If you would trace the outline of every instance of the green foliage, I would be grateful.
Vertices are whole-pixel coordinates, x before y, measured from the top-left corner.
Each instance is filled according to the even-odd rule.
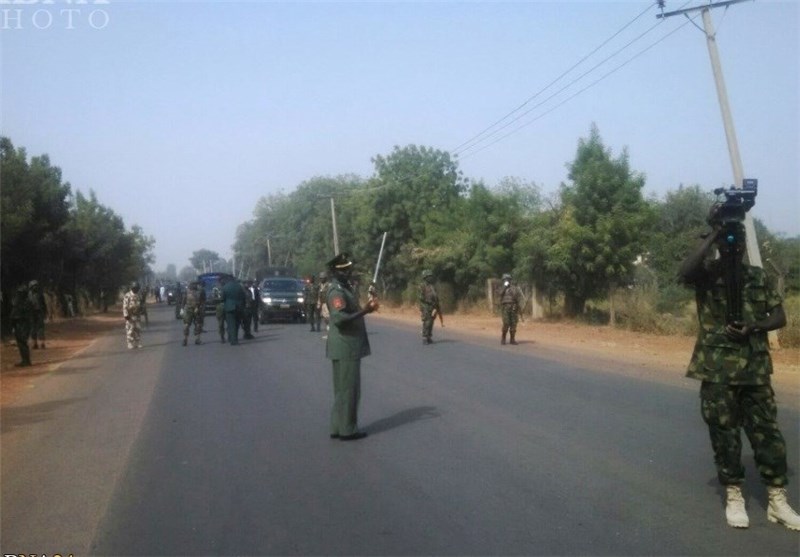
[[[792,348],[800,348],[800,296],[794,295],[785,299],[783,304],[787,319],[787,325],[778,331],[778,337],[781,347]]]
[[[100,204],[93,191],[88,198],[78,191],[73,197],[70,184],[62,182],[61,170],[51,164],[47,155],[32,158],[29,163],[24,148],[15,149],[10,139],[3,136],[0,140],[0,180],[3,186],[0,192],[0,235],[2,239],[2,282],[4,299],[11,299],[10,292],[18,283],[35,278],[60,299],[68,292],[76,299],[87,297],[97,304],[104,305],[113,302],[119,289],[129,281],[149,275],[154,240],[137,227],[127,231],[121,218],[110,209]],[[5,324],[7,308],[5,303],[3,318]]]

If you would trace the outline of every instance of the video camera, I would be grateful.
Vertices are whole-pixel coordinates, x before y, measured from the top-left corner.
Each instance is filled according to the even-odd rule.
[[[742,188],[737,188],[732,186],[728,189],[724,188],[718,188],[714,190],[717,200],[711,208],[707,221],[709,225],[713,226],[717,225],[724,226],[731,223],[739,223],[744,221],[746,213],[755,205],[755,200],[757,193],[758,179],[743,179]]]

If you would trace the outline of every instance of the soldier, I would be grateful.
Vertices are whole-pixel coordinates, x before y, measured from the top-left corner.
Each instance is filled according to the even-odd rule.
[[[134,281],[131,285],[130,290],[123,296],[122,307],[126,330],[127,349],[142,348],[141,339],[141,320],[142,310],[141,297],[139,296],[140,286],[138,282]]]
[[[523,295],[521,289],[512,282],[512,276],[507,273],[502,276],[503,283],[498,298],[501,310],[502,324],[501,344],[505,346],[507,333],[510,333],[510,345],[517,345],[515,338],[517,326],[520,310],[522,306]]]
[[[441,313],[439,299],[433,283],[434,281],[433,273],[429,270],[422,271],[423,282],[419,285],[419,306],[421,314],[423,344],[432,344],[432,330],[436,315],[436,312]]]
[[[12,300],[12,307],[10,315],[11,325],[13,329],[18,349],[22,360],[14,365],[18,367],[26,367],[32,365],[30,357],[30,349],[28,345],[28,339],[31,333],[32,323],[32,316],[33,310],[31,305],[29,289],[27,284],[23,283],[17,287]]]
[[[47,314],[47,308],[46,301],[41,286],[37,280],[32,280],[29,284],[29,294],[31,309],[31,337],[33,341],[33,348],[36,349],[40,348],[45,349],[45,322]]]
[[[244,310],[245,304],[245,293],[240,283],[235,279],[227,277],[223,279],[222,296],[226,321],[226,325],[228,337],[228,341],[230,345],[239,345],[238,331]]]
[[[320,286],[319,284],[317,303],[317,319],[316,328],[319,332],[321,323],[324,319],[326,326],[326,333],[329,329],[329,319],[330,315],[327,306],[327,297],[328,289],[330,285],[327,272],[323,271],[319,273]]]
[[[251,291],[252,281],[248,279],[243,282],[245,283],[240,283],[244,298],[244,304],[240,314],[239,318],[244,334],[244,339],[253,339],[254,337],[251,332],[252,314],[255,308],[255,300],[253,292]]]
[[[213,300],[217,301],[215,308],[215,314],[217,321],[219,335],[222,343],[225,343],[225,327],[226,319],[223,299],[222,298],[221,282],[214,285],[212,291]]]
[[[764,270],[743,263],[744,226],[735,223],[723,229],[717,226],[683,262],[679,272],[680,279],[695,290],[699,329],[697,340],[687,372],[688,377],[700,380],[701,415],[708,427],[719,481],[726,489],[726,517],[728,525],[735,528],[748,528],[749,522],[742,490],[745,474],[741,461],[741,431],[743,427],[753,448],[756,465],[769,496],[767,518],[770,522],[781,523],[793,530],[800,530],[800,516],[788,505],[785,487],[788,483],[786,445],[777,423],[777,407],[771,383],[772,363],[768,348],[767,332],[785,326],[786,318],[780,296],[768,281]],[[708,257],[716,246],[721,258],[712,260]],[[731,320],[728,314],[735,315],[740,307],[740,317]]]
[[[360,370],[361,358],[370,355],[370,348],[363,316],[374,311],[378,308],[377,302],[368,302],[365,308],[361,309],[350,282],[353,264],[347,254],[339,254],[327,263],[333,276],[328,290],[326,303],[330,316],[331,326],[326,346],[326,357],[331,359],[333,368],[334,402],[331,414],[331,422],[330,437],[344,441],[357,440],[366,437],[368,433],[358,430],[358,408],[360,397]]]
[[[201,344],[201,335],[203,331],[206,298],[204,288],[200,285],[198,281],[194,281],[189,284],[182,301],[184,326],[183,333],[184,333],[183,346],[187,346],[190,327],[194,322],[194,330],[195,344]]]
[[[178,280],[175,285],[174,291],[175,307],[175,319],[181,319],[181,309],[183,308],[185,295],[181,284]]]
[[[320,294],[320,288],[316,281],[315,276],[311,275],[309,279],[304,286],[304,296],[307,319],[310,324],[310,332],[320,331],[319,330],[318,302]]]
[[[149,327],[149,317],[147,309],[147,305],[146,301],[148,289],[147,287],[140,289],[141,312],[144,318],[145,326]]]

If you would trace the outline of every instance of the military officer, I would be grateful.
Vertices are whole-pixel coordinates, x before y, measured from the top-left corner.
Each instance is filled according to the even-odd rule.
[[[183,346],[187,346],[190,329],[192,324],[194,324],[194,330],[195,344],[202,344],[201,335],[203,331],[206,298],[205,294],[205,290],[198,281],[193,281],[189,285],[182,299],[183,319],[184,323],[183,334],[184,332]]]
[[[684,283],[694,288],[700,328],[687,373],[688,377],[700,380],[701,415],[708,427],[719,481],[726,489],[726,519],[729,526],[746,529],[749,525],[742,488],[746,476],[741,461],[741,429],[745,431],[753,449],[757,468],[768,493],[767,520],[780,523],[793,530],[800,530],[800,517],[788,504],[785,487],[788,483],[786,444],[777,422],[777,407],[771,383],[772,364],[768,348],[767,332],[785,326],[786,318],[780,296],[769,282],[763,269],[743,264],[745,226],[734,222],[734,226],[716,227],[682,263],[679,274]],[[719,254],[719,259],[710,259],[715,247]],[[731,319],[736,313],[737,308],[741,319]]]
[[[131,285],[130,290],[124,295],[122,304],[123,316],[125,320],[127,349],[142,348],[141,337],[141,325],[142,305],[141,298],[139,294],[140,286],[138,282],[134,281]]]
[[[219,335],[222,343],[225,343],[225,325],[226,319],[224,306],[224,302],[222,298],[222,285],[221,281],[219,283],[214,285],[212,289],[212,298],[217,301],[215,308],[215,314],[217,321]]]
[[[429,270],[423,270],[422,275],[423,280],[419,287],[419,294],[418,298],[422,324],[422,332],[423,344],[432,344],[432,330],[436,315],[436,312],[441,313],[439,298],[434,286],[434,280],[433,273]]]
[[[511,275],[507,273],[502,276],[502,284],[498,298],[501,310],[502,322],[501,344],[505,346],[507,333],[510,333],[510,345],[517,345],[515,338],[519,316],[522,305],[523,295],[521,290],[517,285],[513,284]]]
[[[241,322],[245,339],[253,339],[252,330],[257,330],[257,319],[253,319],[257,311],[258,298],[253,287],[253,281],[247,278],[242,286],[245,302],[241,317]]]
[[[238,333],[239,325],[243,315],[245,307],[245,293],[240,283],[235,278],[225,278],[223,283],[222,292],[223,305],[226,319],[226,326],[228,337],[228,341],[230,345],[239,345]]]
[[[344,441],[357,440],[366,437],[367,433],[358,429],[358,407],[360,399],[360,372],[361,358],[370,355],[370,347],[364,317],[378,308],[377,302],[371,300],[362,310],[350,282],[353,264],[348,254],[336,255],[327,265],[332,275],[327,294],[326,304],[330,315],[330,328],[326,346],[326,357],[332,361],[334,393],[334,402],[331,413],[330,437]]]

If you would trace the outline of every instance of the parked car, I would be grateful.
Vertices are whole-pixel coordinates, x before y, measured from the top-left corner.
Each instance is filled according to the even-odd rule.
[[[262,302],[259,309],[259,322],[264,325],[271,320],[290,320],[296,322],[305,322],[306,318],[303,293],[303,280],[291,277],[274,276],[266,278],[260,283],[261,300]]]
[[[232,279],[236,278],[234,276],[228,273],[216,272],[211,273],[205,273],[198,275],[197,280],[201,282],[205,291],[206,300],[205,309],[205,314],[214,313],[216,309],[216,305],[222,300],[214,296],[214,287],[218,285],[221,292],[221,285],[219,281],[224,277]]]

